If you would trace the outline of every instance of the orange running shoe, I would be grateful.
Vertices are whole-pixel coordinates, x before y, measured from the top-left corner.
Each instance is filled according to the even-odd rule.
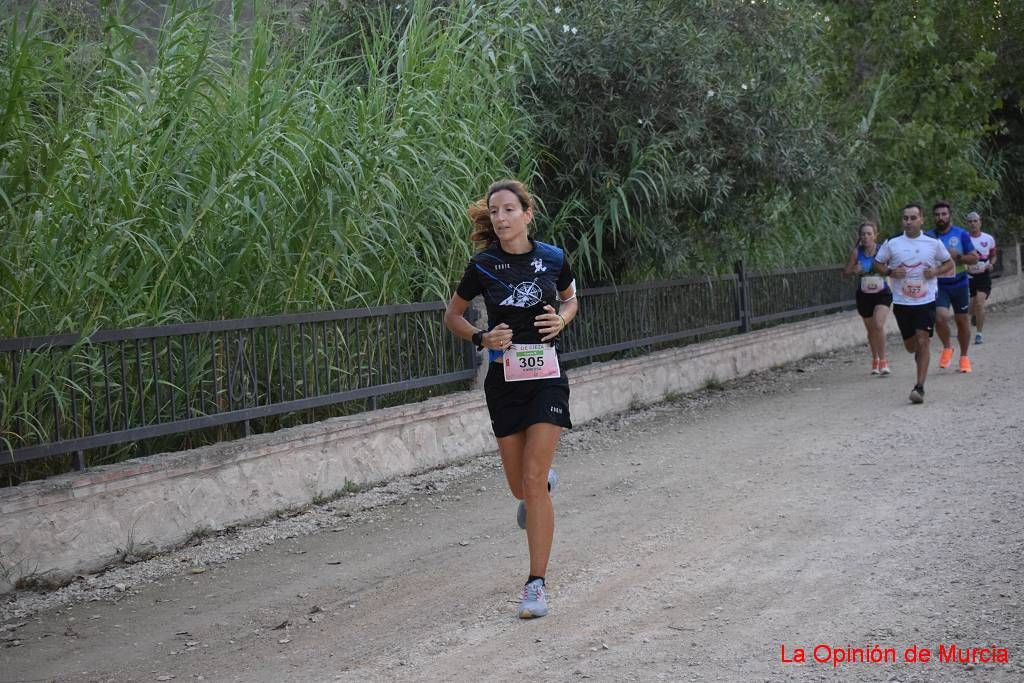
[[[873,358],[871,374],[874,375],[880,375],[880,362],[878,358]]]
[[[879,360],[879,372],[881,376],[890,375],[891,371],[888,365],[887,360]]]
[[[972,372],[972,368],[970,360],[967,356],[961,356],[959,360],[959,372],[964,373],[968,373]]]
[[[948,348],[944,348],[942,349],[938,363],[938,368],[943,369],[947,368],[951,363],[953,352],[952,346]]]

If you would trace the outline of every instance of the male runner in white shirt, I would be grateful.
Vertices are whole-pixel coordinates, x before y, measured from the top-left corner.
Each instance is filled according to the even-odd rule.
[[[938,289],[937,277],[947,272],[952,263],[949,252],[941,242],[922,233],[923,209],[919,204],[911,203],[902,208],[903,234],[887,241],[878,249],[873,267],[876,272],[890,277],[894,303],[893,310],[907,351],[915,355],[916,367],[916,382],[909,396],[911,403],[919,404],[924,402],[924,385],[930,360],[930,341],[934,332],[936,311],[935,301]]]

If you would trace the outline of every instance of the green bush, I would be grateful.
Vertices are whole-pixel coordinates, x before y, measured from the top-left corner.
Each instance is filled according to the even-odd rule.
[[[877,210],[890,230],[899,231],[898,212],[907,201],[919,200],[929,207],[936,199],[947,198],[959,207],[982,206],[998,191],[1000,177],[1007,172],[996,150],[990,146],[993,115],[1002,105],[996,94],[996,49],[1002,29],[1008,28],[998,3],[970,3],[963,0],[940,0],[917,5],[911,13],[903,3],[881,2],[869,3],[821,2],[823,15],[830,19],[817,57],[824,68],[827,95],[839,126],[850,132],[849,159],[861,180],[860,202]],[[971,208],[962,208],[954,218],[959,220]]]
[[[584,0],[548,8],[544,40],[535,46],[542,64],[532,95],[545,155],[542,173],[543,190],[566,242],[573,243],[588,271],[615,279],[727,270],[735,258],[745,254],[760,266],[828,261],[838,219],[851,220],[855,178],[835,156],[837,135],[831,128],[810,55],[821,29],[806,3],[652,2]],[[797,238],[808,246],[794,249]]]

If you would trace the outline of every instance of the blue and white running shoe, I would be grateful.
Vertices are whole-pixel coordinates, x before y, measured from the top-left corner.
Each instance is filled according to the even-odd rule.
[[[544,585],[542,579],[534,579],[533,581],[524,585],[519,610],[519,617],[523,619],[537,618],[545,616],[548,611],[544,590]]]

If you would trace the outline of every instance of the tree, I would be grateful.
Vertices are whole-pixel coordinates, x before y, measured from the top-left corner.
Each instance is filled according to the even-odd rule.
[[[541,171],[541,189],[562,241],[574,246],[592,276],[633,279],[730,268],[734,256],[755,254],[765,263],[822,257],[813,250],[784,252],[799,234],[806,244],[828,247],[837,234],[836,220],[822,220],[822,214],[848,214],[854,176],[834,158],[839,137],[831,131],[811,50],[822,30],[809,3],[699,1],[686,3],[583,0],[548,10],[534,63],[543,65],[533,86],[534,109],[548,161]]]
[[[994,78],[996,62],[995,43],[1002,25],[997,2],[981,3],[962,0],[938,0],[926,2],[820,2],[828,28],[821,49],[821,61],[829,65],[826,82],[838,127],[850,131],[849,155],[863,183],[858,200],[864,212],[880,211],[892,226],[899,206],[910,200],[930,201],[943,197],[962,207],[992,196],[999,188],[1000,166],[986,143],[993,131],[992,114],[1001,107]]]

